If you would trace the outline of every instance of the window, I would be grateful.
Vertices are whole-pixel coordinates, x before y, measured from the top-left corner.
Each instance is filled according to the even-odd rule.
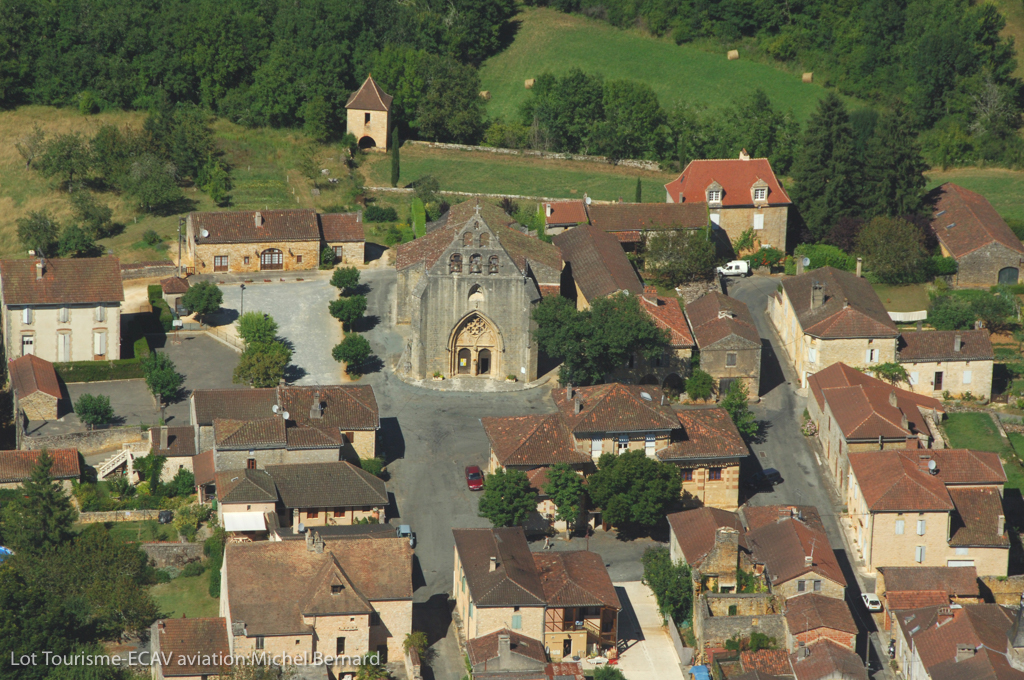
[[[969,553],[969,549],[967,548],[956,548],[954,553],[958,556],[967,556]]]
[[[967,384],[971,384],[972,378],[972,371],[968,370],[963,371],[962,383],[966,385]]]
[[[70,356],[71,354],[70,348],[71,346],[70,337],[71,337],[70,333],[59,333],[57,337],[58,342],[57,349],[57,360],[61,362],[67,362],[71,360]]]
[[[247,469],[256,469],[256,459],[254,458],[249,458],[247,461]]]
[[[805,592],[806,590],[806,581],[804,580],[798,580],[797,583],[797,591],[800,592]]]
[[[462,273],[462,256],[458,253],[453,253],[450,258],[449,269],[450,273]]]
[[[306,514],[308,519],[314,519],[319,518],[319,511],[314,509],[310,509],[312,510],[307,510]]]
[[[470,258],[470,263],[469,272],[478,274],[482,272],[482,256],[479,254],[473,254]]]
[[[602,438],[593,438],[592,440],[591,449],[592,453],[596,454],[600,454],[602,451]]]
[[[511,621],[511,628],[514,630],[522,630],[522,614],[513,614]]]
[[[255,650],[263,650],[265,641],[263,636],[257,636],[255,640]]]
[[[764,230],[764,214],[755,214],[753,217],[753,228],[756,230]]]
[[[629,445],[629,436],[625,434],[619,434],[618,437],[618,448],[620,452],[628,449]]]
[[[331,595],[341,594],[344,589],[343,585],[337,584],[331,586]]]
[[[369,113],[365,113],[364,116],[364,124],[367,125],[371,122],[371,114]]]
[[[729,605],[728,610],[728,616],[736,616],[737,614],[737,605]]]
[[[720,481],[722,478],[722,468],[710,468],[708,471],[708,479],[711,481]]]
[[[214,256],[214,272],[224,271],[228,271],[228,256]]]
[[[722,191],[719,189],[708,190],[708,203],[716,203],[721,202],[722,195]]]
[[[381,620],[379,614],[376,612],[371,612],[369,615],[369,626],[377,626],[381,625]]]
[[[820,580],[814,580],[813,583],[813,591],[816,592],[820,592],[821,590],[822,585],[822,581]]]
[[[926,519],[917,519],[917,535],[924,535],[926,530]]]
[[[97,306],[95,309],[95,322],[104,322],[106,319],[105,307],[101,306]]]
[[[808,361],[812,363],[817,363],[817,350],[813,347],[808,347],[807,353]]]
[[[469,604],[469,615],[471,618],[474,614],[475,609],[474,604],[475,603],[471,602]]]
[[[336,258],[343,258],[344,254],[344,246],[334,246],[333,248],[334,254]]]
[[[94,331],[94,355],[102,357],[106,355],[107,343],[107,335],[106,331]],[[68,334],[61,334],[67,337],[69,337]]]
[[[461,580],[461,590],[464,594],[465,591],[466,585],[466,580],[464,575],[462,575]]]
[[[866,363],[876,363],[878,360],[878,349],[866,349]]]
[[[22,324],[32,324],[32,312],[31,308],[24,308],[22,311]]]
[[[919,372],[915,371],[909,373],[909,381],[910,385],[917,385],[919,382]]]
[[[344,518],[346,515],[346,511],[343,507],[338,509],[333,510],[333,516],[336,518]]]
[[[686,469],[681,471],[682,481],[691,482],[693,481],[693,469]]]
[[[300,253],[299,255],[296,255],[296,262],[297,264],[301,264],[303,261],[303,257]]]
[[[755,188],[753,193],[754,201],[765,201],[767,196],[767,188]]]
[[[343,655],[345,652],[345,637],[337,637],[336,642],[336,655]]]
[[[22,335],[22,356],[30,355],[34,354],[34,336],[30,335]]]
[[[463,234],[463,245],[468,247],[473,245],[473,235],[471,231],[468,231]]]
[[[69,309],[66,307],[61,307],[59,313],[59,323],[68,323],[69,319]]]
[[[726,367],[735,367],[737,364],[737,353],[733,352],[727,352],[726,357]]]
[[[656,445],[656,434],[647,434],[645,437],[645,450],[648,455],[653,455]]]
[[[261,270],[283,270],[283,251],[274,248],[263,251],[260,255],[260,264]]]
[[[925,558],[925,546],[916,546],[915,551],[915,561],[919,563],[923,562]]]
[[[243,259],[243,264],[247,266],[248,265],[250,264],[250,257],[248,256],[244,256]]]
[[[895,535],[904,535],[904,519],[896,519],[895,522]]]

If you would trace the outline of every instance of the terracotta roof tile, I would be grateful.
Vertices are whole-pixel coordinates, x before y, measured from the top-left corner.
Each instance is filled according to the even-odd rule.
[[[821,533],[825,533],[824,525],[817,510],[814,506],[796,505],[779,505],[759,506],[745,505],[741,511],[748,531],[752,531],[766,525],[774,524],[787,519],[796,518],[813,529]]]
[[[323,430],[300,426],[287,427],[285,431],[287,449],[292,450],[333,448],[340,447],[343,443],[343,438],[339,431],[335,428]]]
[[[160,281],[162,292],[166,294],[184,294],[189,290],[190,284],[186,278],[174,277],[170,277]]]
[[[867,280],[831,267],[824,267],[783,281],[782,286],[794,309],[803,332],[816,337],[831,339],[838,338],[895,338],[899,333],[877,294]],[[811,293],[813,284],[822,284],[824,294],[824,303],[816,309],[811,309]]]
[[[156,627],[158,639],[157,644],[161,653],[161,664],[164,677],[220,675],[224,667],[212,665],[204,665],[202,661],[211,661],[217,658],[226,659],[230,654],[225,618],[180,618],[159,620]]]
[[[9,372],[14,390],[20,400],[38,391],[45,393],[57,399],[61,399],[61,391],[58,379],[52,363],[36,356],[29,354],[8,362]]]
[[[588,218],[586,209],[583,200],[572,200],[568,201],[556,201],[544,203],[545,217],[545,224],[549,226],[554,225],[567,225],[588,224]]]
[[[278,494],[274,480],[269,473],[264,470],[250,469],[220,471],[216,473],[217,499],[222,503],[277,502]]]
[[[713,345],[723,339],[733,336],[745,340],[754,347],[761,347],[761,340],[748,307],[742,302],[712,290],[686,306],[686,312],[698,347],[702,349]]]
[[[584,452],[577,451],[574,440],[559,414],[513,417],[481,417],[481,422],[490,442],[491,448],[501,466],[547,466],[559,463],[568,463],[572,465],[584,465],[592,462],[590,455]]]
[[[22,482],[30,478],[41,451],[37,450],[9,450],[0,452],[0,483],[13,483]],[[47,449],[52,462],[50,474],[54,479],[78,479],[81,475],[79,460],[79,454],[77,449]]]
[[[213,425],[215,441],[218,449],[231,450],[281,448],[287,447],[287,439],[285,429],[285,421],[280,417],[272,416],[254,420],[237,420],[215,419]]]
[[[901,611],[895,618],[908,640],[912,640],[913,646],[926,672],[931,673],[933,668],[956,660],[957,644],[967,644],[973,646],[977,651],[974,658],[985,648],[1003,658],[1009,644],[1008,637],[1014,623],[1013,612],[997,604],[968,604],[957,608],[950,608],[946,605]],[[1024,673],[1006,674],[1005,664],[989,658],[984,669],[974,668],[960,669],[961,673],[951,673],[949,668],[943,669],[942,677],[948,680],[975,680],[988,677],[1003,680],[1024,678]],[[1005,669],[997,673],[995,664]]]
[[[587,551],[562,551],[556,552],[532,553],[544,594],[545,601],[548,607],[575,607],[604,606],[620,610],[621,606],[611,579],[600,555]]]
[[[45,259],[42,278],[37,280],[36,258],[0,261],[0,282],[2,286],[3,304],[8,305],[109,303],[124,301],[123,287],[118,258],[111,256],[93,258]]]
[[[780,584],[808,573],[816,573],[842,586],[846,585],[845,578],[828,541],[827,536],[796,519],[788,519],[747,532],[747,543],[755,560],[765,565],[773,583]],[[812,565],[807,566],[805,560],[809,556],[813,557]]]
[[[885,595],[886,608],[890,611],[895,611],[920,608],[941,605],[947,605],[951,602],[949,594],[944,589],[938,590],[895,591],[888,589]]]
[[[728,680],[792,680],[793,676],[788,669],[785,675],[780,675],[770,674],[756,670],[752,670],[738,675],[734,675],[730,674]]]
[[[588,387],[573,388],[574,396],[582,401],[582,408],[578,414],[574,413],[574,399],[567,399],[566,390],[554,390],[551,395],[573,434],[607,432],[635,432],[661,430],[673,430],[678,428],[678,419],[670,406],[660,404],[663,395],[657,386],[637,386],[611,383]],[[650,399],[643,398],[645,393]]]
[[[257,243],[272,241],[320,241],[320,231],[316,211],[309,209],[291,209],[285,210],[193,212],[188,215],[192,225],[192,234],[198,244]],[[209,235],[203,235],[204,229]]]
[[[844,600],[825,596],[813,592],[785,600],[787,609],[785,614],[789,630],[794,635],[815,630],[821,628],[827,628],[856,635],[858,630],[848,606]]]
[[[757,651],[745,651],[740,653],[740,661],[744,671],[754,671],[777,675],[786,675],[791,673],[788,653],[783,649],[762,649]]]
[[[384,481],[347,462],[337,461],[333,462],[274,465],[266,465],[265,470],[273,479],[282,502],[286,508],[322,508],[388,505],[389,501],[387,489]]]
[[[980,589],[976,567],[878,567],[882,574],[886,593],[893,591],[932,591],[941,590],[947,592],[949,597],[974,598],[980,597]]]
[[[196,455],[195,444],[195,429],[190,426],[182,426],[178,427],[168,427],[168,448],[164,450],[160,448],[161,438],[161,427],[150,428],[149,433],[150,441],[153,453],[169,457],[192,457]]]
[[[349,109],[385,111],[389,111],[393,100],[392,96],[385,93],[377,84],[371,76],[369,75],[360,88],[349,97],[344,108]]]
[[[754,205],[751,190],[757,180],[763,180],[768,186],[767,205],[774,206],[791,204],[790,199],[778,181],[767,158],[753,158],[748,160],[732,159],[716,159],[694,160],[689,163],[678,178],[664,185],[673,203],[692,202],[706,202],[706,188],[716,181],[723,187],[722,204],[727,207]]]
[[[294,386],[278,388],[280,409],[289,412],[290,420],[302,426],[324,430],[331,428],[366,431],[379,429],[380,423],[378,406],[372,386],[366,385],[347,385],[343,386]],[[311,418],[311,410],[317,394],[320,395],[322,409],[321,418]]]
[[[562,259],[570,266],[573,279],[585,298],[590,301],[621,291],[626,291],[638,295],[643,292],[644,287],[632,265],[615,237],[588,225],[584,225],[566,231],[553,237],[554,245],[560,250]]]
[[[930,670],[930,680],[1024,680],[1024,672],[1012,666],[1006,654],[986,647],[982,647],[976,650],[973,657],[959,661],[949,660],[935,664]]]
[[[453,529],[455,547],[460,559],[470,594],[475,606],[542,606],[545,602],[545,593],[522,527],[491,529]],[[495,571],[490,570],[490,557],[497,557]]]
[[[748,449],[737,429],[726,411],[719,407],[676,407],[674,411],[681,428],[674,431],[669,445],[657,452],[657,456],[664,461],[684,461],[688,459],[713,458],[745,458],[748,454]]]
[[[670,346],[678,348],[695,348],[696,344],[692,334],[677,298],[667,298],[658,296],[655,288],[647,287],[640,299],[640,308],[648,314],[658,327],[670,331]]]
[[[798,653],[790,655],[791,666],[797,680],[831,680],[836,677],[845,680],[869,680],[867,670],[859,656],[853,651],[826,638],[822,638],[805,647],[809,653],[802,659]]]
[[[959,258],[994,242],[1024,255],[1024,246],[989,202],[981,195],[951,183],[946,183],[934,190],[935,202],[931,226],[942,245],[952,253],[953,257]]]
[[[1009,547],[1010,543],[1005,527],[1002,533],[997,533],[1001,517],[1005,515],[1000,490],[996,488],[969,488],[949,487],[948,492],[956,508],[950,529],[951,536],[949,546],[986,546]]]
[[[192,398],[195,408],[196,424],[202,426],[212,425],[215,419],[239,420],[253,420],[267,417],[273,414],[272,407],[277,405],[276,388],[261,388],[257,389],[241,388],[229,388],[227,389],[198,389],[193,391]]]
[[[993,360],[994,354],[990,338],[990,333],[987,329],[962,331],[919,331],[903,332],[898,345],[898,361],[903,362],[926,361],[960,361]],[[960,351],[955,351],[955,339],[958,335],[962,342]]]
[[[707,207],[702,198],[699,203],[633,203],[591,204],[587,209],[591,224],[602,231],[617,232],[651,231],[704,228],[710,223]]]
[[[699,567],[703,560],[714,546],[717,528],[730,527],[740,532],[740,545],[746,550],[746,543],[742,522],[737,514],[716,508],[705,506],[668,515],[667,520],[673,535],[680,546],[685,561],[692,567]]]
[[[204,485],[214,482],[216,477],[213,449],[209,449],[196,456],[193,460],[193,471],[197,485]]]
[[[361,242],[365,240],[362,219],[362,211],[351,213],[334,213],[318,215],[323,240],[328,243],[349,242]]]
[[[471,639],[467,641],[467,652],[472,666],[485,664],[480,670],[486,671],[488,662],[495,661],[493,670],[511,670],[501,668],[497,662],[498,656],[498,637],[506,634],[510,639],[511,652],[537,662],[543,666],[547,661],[543,643],[537,640],[504,628],[484,636]]]
[[[621,243],[640,243],[643,239],[641,231],[622,231],[620,232],[613,232],[617,239]]]

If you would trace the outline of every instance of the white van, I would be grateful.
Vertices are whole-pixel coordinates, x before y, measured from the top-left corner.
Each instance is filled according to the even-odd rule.
[[[722,267],[718,267],[716,270],[719,275],[726,276],[750,276],[750,269],[749,262],[745,260],[734,260]]]

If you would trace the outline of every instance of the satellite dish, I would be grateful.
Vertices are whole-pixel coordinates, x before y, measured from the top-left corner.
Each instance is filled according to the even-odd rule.
[[[305,528],[304,523],[299,523],[298,528],[299,533],[303,533],[305,532]]]
[[[934,460],[929,460],[928,464],[928,468],[929,470],[934,472],[936,470],[937,466],[936,461]]]
[[[287,420],[288,420],[290,416],[289,412],[285,411],[282,414],[284,419]]]
[[[802,259],[802,263],[805,267],[810,265],[810,261],[809,257],[805,257]]]
[[[647,392],[640,392],[640,397],[646,401],[652,401],[652,399],[651,395]]]
[[[208,238],[210,234],[208,230],[202,228],[201,232],[201,236],[204,238]]]
[[[586,205],[590,205],[592,201],[591,197],[587,196],[585,196],[584,200]]]
[[[279,406],[275,404],[275,405],[272,406],[272,412],[276,414],[279,410]]]

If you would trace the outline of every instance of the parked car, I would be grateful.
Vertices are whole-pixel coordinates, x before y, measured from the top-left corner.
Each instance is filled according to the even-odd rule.
[[[875,593],[862,593],[861,597],[865,605],[869,611],[873,612],[882,611],[882,604]]]
[[[752,475],[749,479],[747,483],[750,488],[760,488],[766,486],[773,487],[783,481],[781,474],[777,469],[771,468],[767,468]]]
[[[415,533],[411,529],[410,525],[403,524],[398,526],[396,533],[399,538],[409,538],[410,548],[415,548],[416,542]]]
[[[749,276],[751,272],[749,262],[745,260],[734,260],[721,267],[717,267],[716,270],[719,275],[726,276]]]
[[[483,475],[481,469],[477,466],[474,465],[465,467],[465,475],[468,487],[472,491],[478,491],[483,489]]]

